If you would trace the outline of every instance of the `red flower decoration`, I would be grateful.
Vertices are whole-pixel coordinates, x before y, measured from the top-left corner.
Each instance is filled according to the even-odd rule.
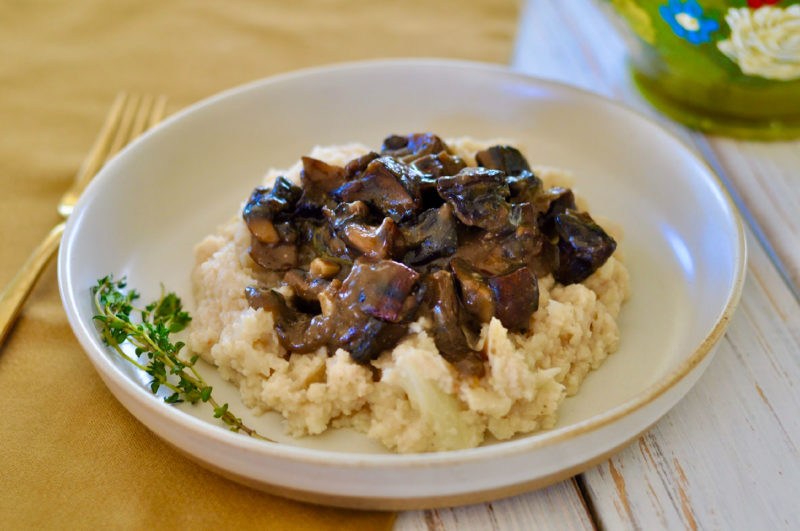
[[[747,0],[748,6],[755,9],[765,5],[769,5],[778,3],[781,0]]]

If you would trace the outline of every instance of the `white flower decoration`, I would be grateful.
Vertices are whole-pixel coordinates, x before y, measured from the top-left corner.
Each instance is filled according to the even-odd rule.
[[[730,39],[717,42],[718,48],[741,68],[743,73],[769,79],[788,80],[800,77],[800,5],[793,5],[787,8],[765,6],[755,10],[731,8],[724,17],[731,29]]]

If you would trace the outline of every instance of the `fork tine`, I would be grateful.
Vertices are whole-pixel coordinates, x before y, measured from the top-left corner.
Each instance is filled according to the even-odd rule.
[[[157,124],[164,115],[166,104],[166,96],[162,95],[155,98],[151,96],[140,97],[122,92],[118,93],[106,118],[104,125],[93,146],[83,163],[72,184],[62,197],[58,207],[59,213],[65,217],[69,216],[81,193],[106,162],[112,158],[116,153],[145,130]],[[141,99],[142,105],[138,105]]]
[[[153,127],[159,123],[164,118],[165,114],[167,99],[166,95],[159,95],[154,102],[152,111],[148,125],[148,129]]]
[[[81,182],[95,175],[105,160],[105,155],[108,150],[127,98],[127,94],[124,91],[117,94],[111,108],[90,152],[84,160],[75,178],[75,182]]]
[[[135,116],[141,99],[139,95],[133,94],[127,100],[119,127],[103,162],[106,163],[124,147],[128,143],[130,136]]]
[[[116,96],[99,135],[70,187],[63,195],[57,209],[65,219],[70,216],[77,201],[86,186],[105,162],[128,142],[142,131],[147,124],[153,121],[151,109],[153,99],[147,97],[140,108],[139,104],[140,98],[136,96],[128,97],[126,93],[120,92]],[[2,344],[28,296],[45,266],[58,248],[65,226],[65,221],[55,226],[40,244],[36,248],[5,290],[0,293],[0,346]],[[159,102],[160,111],[162,115],[164,102]],[[156,122],[160,117],[155,115]]]
[[[148,117],[151,112],[153,101],[153,97],[149,94],[145,94],[142,98],[138,109],[135,116],[130,134],[130,142],[142,134],[148,125]]]

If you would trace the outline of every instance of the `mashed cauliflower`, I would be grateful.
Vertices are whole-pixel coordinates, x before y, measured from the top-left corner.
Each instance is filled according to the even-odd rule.
[[[438,354],[427,320],[422,318],[411,325],[409,333],[392,351],[384,352],[370,367],[354,363],[346,351],[339,349],[329,355],[324,347],[313,353],[287,355],[273,329],[272,315],[267,311],[249,307],[244,288],[265,281],[265,274],[247,255],[251,237],[239,214],[197,245],[192,280],[196,305],[188,346],[218,368],[223,377],[238,386],[245,404],[257,412],[276,411],[283,415],[288,433],[296,437],[323,432],[330,427],[353,427],[398,452],[423,452],[475,447],[491,436],[500,440],[554,426],[562,399],[576,393],[588,372],[599,367],[607,356],[618,349],[619,333],[616,319],[629,292],[628,273],[617,252],[583,283],[562,286],[550,276],[539,279],[539,306],[528,334],[509,333],[495,317],[483,326],[478,346],[488,357],[486,374],[480,378],[464,376]],[[315,148],[311,156],[338,166],[369,151],[362,145],[349,145],[330,148]],[[572,185],[570,174],[553,168],[533,168],[546,186]],[[464,139],[447,141],[449,146],[467,161],[474,161],[474,153],[490,145]],[[301,167],[299,162],[287,172],[270,171],[264,179],[267,186],[280,174],[297,183]]]

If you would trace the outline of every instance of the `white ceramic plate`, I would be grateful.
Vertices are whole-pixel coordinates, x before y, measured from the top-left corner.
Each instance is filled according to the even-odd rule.
[[[565,85],[535,79],[499,67],[451,61],[411,60],[359,63],[305,71],[252,83],[220,94],[179,113],[123,151],[100,173],[81,199],[67,227],[59,258],[59,278],[62,297],[71,325],[101,377],[125,407],[162,438],[201,463],[239,481],[283,495],[319,503],[382,509],[451,505],[486,500],[544,486],[587,468],[623,447],[659,419],[690,389],[706,366],[739,298],[744,277],[745,247],[742,228],[731,201],[710,169],[685,145],[651,121],[619,104]],[[442,136],[507,137],[519,139],[530,162],[568,168],[576,174],[578,192],[589,200],[592,213],[618,221],[626,230],[622,248],[632,278],[632,298],[622,309],[620,350],[587,378],[579,395],[565,401],[556,429],[474,449],[434,454],[390,455],[361,435],[346,431],[294,441],[284,435],[277,414],[258,418],[247,414],[231,385],[213,379],[216,394],[261,431],[281,442],[275,444],[254,440],[219,427],[207,409],[169,407],[145,388],[146,379],[102,345],[92,322],[89,287],[108,272],[123,275],[148,298],[157,295],[161,281],[191,304],[190,275],[193,245],[234,213],[269,167],[287,167],[314,146],[359,141],[376,148],[387,134],[432,131]]]

